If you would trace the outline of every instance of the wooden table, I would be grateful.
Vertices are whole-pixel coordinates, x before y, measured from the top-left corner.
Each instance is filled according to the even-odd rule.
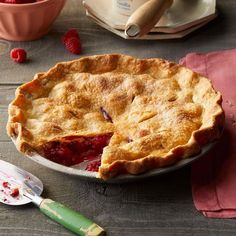
[[[14,96],[14,91],[17,86],[31,79],[36,72],[45,71],[57,62],[74,59],[78,57],[65,51],[60,41],[61,34],[73,26],[79,30],[83,45],[83,52],[81,56],[88,55],[119,52],[140,57],[159,57],[177,61],[188,52],[197,51],[203,52],[217,50],[236,48],[236,29],[235,25],[236,19],[236,4],[235,0],[218,1],[218,8],[221,15],[213,22],[183,39],[160,41],[127,41],[101,28],[85,17],[85,13],[80,1],[69,0],[61,15],[56,22],[50,34],[38,41],[23,43],[16,43],[0,40],[0,151],[1,159],[9,161],[22,167],[40,177],[45,185],[44,195],[61,202],[79,211],[94,220],[107,230],[107,235],[116,236],[120,235],[133,236],[180,235],[236,235],[236,221],[232,219],[210,219],[206,218],[196,211],[192,201],[190,177],[192,167],[188,166],[175,172],[140,182],[135,183],[115,185],[101,184],[83,181],[79,179],[55,172],[32,162],[16,151],[15,147],[6,134],[5,129],[7,118],[7,106]],[[0,204],[0,235],[38,235],[72,235],[71,233],[44,216],[32,205],[17,207],[12,207]],[[15,47],[23,47],[28,51],[30,62],[20,65],[13,63],[9,56],[10,49]]]

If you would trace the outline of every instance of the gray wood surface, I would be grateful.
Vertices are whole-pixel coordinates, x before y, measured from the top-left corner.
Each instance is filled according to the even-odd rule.
[[[83,45],[83,52],[81,56],[116,52],[129,54],[139,57],[160,57],[176,61],[187,53],[194,51],[205,52],[209,51],[236,48],[236,0],[219,1],[217,3],[220,15],[216,20],[183,39],[160,41],[126,41],[101,28],[85,17],[85,13],[80,1],[68,0],[67,4],[61,15],[55,23],[51,32],[43,38],[34,42],[20,43],[9,42],[0,39],[0,158],[16,164],[41,178],[45,186],[44,197],[48,197],[61,202],[79,211],[94,220],[107,230],[107,235],[114,236],[120,236],[124,235],[131,236],[178,235],[236,235],[236,221],[232,219],[207,219],[197,212],[193,204],[191,193],[191,170],[189,165],[175,172],[140,182],[118,185],[101,184],[83,181],[77,178],[58,173],[32,162],[18,153],[5,132],[5,125],[7,121],[7,106],[14,96],[15,88],[21,83],[31,80],[35,73],[46,70],[59,61],[71,60],[78,57],[65,51],[60,41],[61,34],[71,27],[77,28],[80,33]],[[17,207],[7,206],[0,204],[0,235],[17,236],[33,235],[37,236],[42,235],[73,235],[69,232],[45,217],[32,205]],[[9,57],[9,50],[15,47],[24,47],[28,52],[30,61],[22,65],[15,64]]]

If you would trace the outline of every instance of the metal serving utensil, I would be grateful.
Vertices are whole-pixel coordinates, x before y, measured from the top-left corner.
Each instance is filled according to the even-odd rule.
[[[18,205],[23,205],[32,202],[39,207],[40,211],[42,212],[50,218],[75,233],[82,236],[100,236],[105,235],[105,231],[99,226],[79,213],[61,204],[50,199],[45,199],[40,196],[43,191],[43,185],[42,181],[35,176],[28,172],[16,166],[2,160],[0,160],[0,202],[4,203],[4,204],[17,206]]]

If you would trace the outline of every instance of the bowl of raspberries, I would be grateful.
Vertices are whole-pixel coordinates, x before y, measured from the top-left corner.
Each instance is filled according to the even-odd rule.
[[[49,32],[53,23],[63,8],[66,0],[0,0],[0,38],[13,41],[26,41],[35,40],[43,36]]]

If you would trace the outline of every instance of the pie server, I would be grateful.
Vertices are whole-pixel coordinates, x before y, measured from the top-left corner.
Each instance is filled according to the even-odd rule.
[[[164,13],[168,8],[170,8],[173,3],[173,0],[149,0],[138,8],[129,18],[126,24],[125,29],[125,34],[130,37],[137,37],[142,36],[148,33],[156,24],[160,19]]]
[[[28,172],[0,159],[0,202],[10,205],[23,205],[32,202],[39,207],[40,211],[42,212],[50,218],[75,233],[82,236],[100,236],[105,235],[105,231],[99,226],[79,213],[61,204],[50,199],[45,199],[40,196],[43,191],[43,185],[42,181],[35,176]]]

